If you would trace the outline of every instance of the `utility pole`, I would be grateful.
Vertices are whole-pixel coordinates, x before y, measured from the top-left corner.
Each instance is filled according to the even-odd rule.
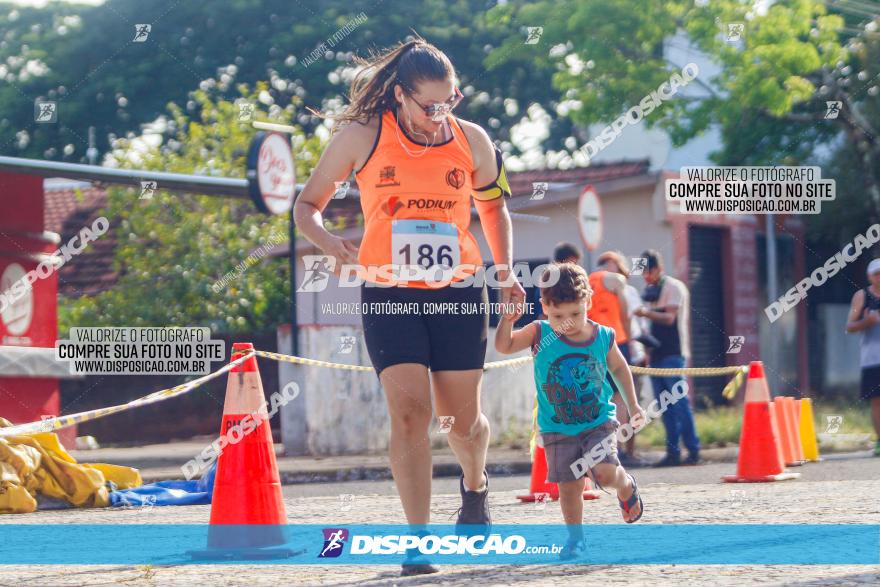
[[[778,284],[777,255],[774,214],[766,214],[766,241],[767,289],[768,305],[778,300]],[[767,362],[770,368],[767,372],[771,390],[777,390],[776,395],[781,395],[782,391],[779,387],[780,378],[778,376],[780,366],[777,363],[777,342],[773,324],[768,325],[767,335],[768,347],[765,351],[767,355]]]

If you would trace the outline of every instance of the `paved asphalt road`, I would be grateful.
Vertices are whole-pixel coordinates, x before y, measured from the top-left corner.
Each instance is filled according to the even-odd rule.
[[[231,585],[251,587],[274,587],[292,585],[456,585],[469,586],[594,585],[619,584],[629,587],[648,585],[739,587],[746,585],[880,585],[880,565],[560,565],[442,565],[440,574],[402,579],[395,565],[175,565],[3,565],[0,569],[0,587],[47,586],[148,586]],[[838,455],[799,468],[801,479],[774,483],[732,485],[719,482],[720,475],[734,472],[735,464],[715,464],[688,468],[635,470],[645,502],[644,524],[880,524],[880,460],[866,453]],[[326,524],[331,526],[403,522],[403,513],[390,481],[376,481],[286,486],[284,490],[288,521],[293,524]],[[146,510],[94,509],[45,510],[25,515],[0,517],[0,549],[4,535],[2,524],[118,524],[122,533],[126,524],[206,524],[211,506],[154,507]],[[528,478],[496,476],[492,480],[492,515],[497,524],[557,524],[562,522],[558,502],[538,506],[516,502],[515,493],[526,488]],[[432,521],[450,524],[460,502],[454,477],[436,480],[432,500]],[[609,495],[585,504],[585,522],[594,527],[622,523],[616,501]],[[872,550],[877,543],[852,545]],[[633,554],[638,554],[639,544],[632,543]],[[350,495],[349,501],[340,500],[340,494]]]
[[[801,473],[801,481],[833,481],[838,479],[857,480],[880,480],[880,458],[870,458],[870,450],[856,453],[831,454],[824,457],[822,462],[791,468],[792,471]],[[629,470],[635,477],[641,488],[649,484],[666,483],[683,484],[687,485],[719,482],[721,476],[735,473],[735,463],[714,463],[698,466],[684,466],[672,468],[636,468]],[[393,481],[389,480],[290,485],[283,488],[286,497],[323,497],[342,494],[396,495]],[[493,494],[506,493],[521,493],[529,487],[529,476],[516,475],[512,476],[494,476],[490,481]],[[433,494],[454,494],[458,492],[458,478],[434,478]],[[757,487],[752,485],[738,485],[737,487]]]

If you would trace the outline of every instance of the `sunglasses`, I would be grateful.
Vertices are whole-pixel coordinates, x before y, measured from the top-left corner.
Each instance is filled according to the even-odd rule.
[[[411,93],[406,92],[410,97],[425,113],[433,122],[441,122],[461,101],[464,97],[457,86],[455,89],[455,95],[448,101],[440,103],[434,103],[428,106],[425,106],[415,99]]]

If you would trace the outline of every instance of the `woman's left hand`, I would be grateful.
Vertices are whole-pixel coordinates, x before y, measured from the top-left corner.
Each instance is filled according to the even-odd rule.
[[[526,295],[524,289],[515,276],[510,276],[510,283],[501,286],[501,304],[513,303],[517,304],[524,303]]]

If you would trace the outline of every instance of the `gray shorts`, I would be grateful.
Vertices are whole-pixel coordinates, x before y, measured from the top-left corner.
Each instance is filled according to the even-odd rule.
[[[570,465],[589,454],[595,446],[601,444],[604,439],[610,435],[610,442],[606,443],[610,448],[601,459],[597,459],[596,463],[608,463],[614,465],[620,465],[617,453],[617,438],[616,434],[619,424],[616,420],[610,420],[596,427],[582,432],[576,436],[549,432],[541,434],[548,464],[548,482],[562,482],[573,481],[585,475],[576,476]]]

